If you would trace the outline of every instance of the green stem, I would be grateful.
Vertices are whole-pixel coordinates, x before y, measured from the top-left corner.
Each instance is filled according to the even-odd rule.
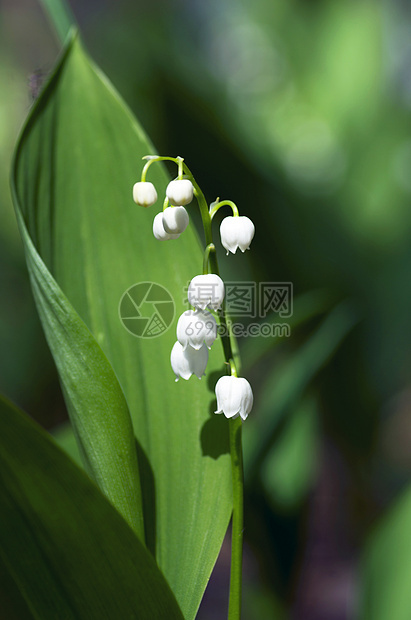
[[[154,163],[164,161],[171,161],[175,163],[179,166],[179,171],[182,165],[181,158],[177,158],[166,156],[156,156],[150,155],[148,156],[144,156],[142,160],[147,160],[147,162],[144,166],[141,175],[141,181],[144,182],[146,181],[146,177],[149,167]]]
[[[64,43],[68,35],[71,28],[78,26],[69,4],[64,0],[39,0],[45,13],[54,27],[60,43]]]
[[[237,377],[237,370],[236,365],[233,358],[232,357],[229,361],[230,369],[231,376]]]
[[[231,464],[232,470],[233,504],[231,555],[230,586],[228,620],[240,620],[241,612],[242,572],[243,526],[243,469],[242,446],[242,425],[241,418],[229,419],[229,421]]]
[[[178,165],[178,178],[180,181],[183,177],[183,169],[184,171],[183,165],[184,159],[180,157],[177,157]]]
[[[211,252],[215,252],[215,245],[212,243],[208,245],[207,246],[204,252],[203,261],[203,275],[205,275],[209,273],[208,269],[208,265],[210,258],[210,254]]]
[[[224,206],[230,206],[232,210],[234,218],[239,216],[239,212],[237,207],[234,202],[233,202],[229,200],[225,200],[223,201],[214,203],[211,208],[210,211],[210,215],[211,221],[215,215],[220,208]]]

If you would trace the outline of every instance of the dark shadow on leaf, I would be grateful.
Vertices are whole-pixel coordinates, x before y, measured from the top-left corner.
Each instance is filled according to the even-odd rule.
[[[224,368],[220,371],[217,370],[210,373],[207,373],[206,377],[207,379],[207,386],[209,390],[209,391],[214,393],[215,389],[215,386],[219,378],[225,374],[226,374],[226,372]]]
[[[140,476],[140,480],[142,496],[142,503],[144,507],[144,519],[146,546],[155,558],[156,546],[156,507],[155,484],[155,480],[152,468],[146,454],[136,439],[136,447]]]
[[[210,410],[210,417],[203,425],[200,436],[203,456],[208,456],[214,459],[218,459],[222,455],[230,452],[228,426],[227,420],[223,414],[216,415],[215,412],[217,405],[216,401],[214,398],[210,403],[209,412]]]

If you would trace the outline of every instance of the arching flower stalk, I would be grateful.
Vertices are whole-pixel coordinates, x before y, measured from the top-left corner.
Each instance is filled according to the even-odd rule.
[[[189,223],[189,217],[185,206],[190,204],[195,196],[199,207],[203,223],[206,245],[203,262],[203,273],[192,278],[188,288],[188,301],[194,307],[180,316],[177,326],[177,341],[172,350],[170,360],[177,382],[180,377],[188,381],[194,373],[200,380],[205,372],[208,356],[208,350],[217,338],[217,323],[210,311],[219,310],[219,319],[222,330],[221,339],[227,366],[230,370],[229,376],[222,376],[216,383],[217,413],[223,413],[228,420],[229,426],[233,487],[232,550],[228,620],[239,620],[241,611],[242,546],[243,536],[243,465],[241,439],[242,423],[250,413],[253,403],[252,388],[246,379],[238,377],[224,307],[225,286],[220,276],[212,231],[212,219],[221,207],[229,206],[233,214],[223,219],[220,228],[221,243],[228,252],[235,253],[238,247],[243,252],[249,248],[255,232],[254,225],[248,217],[240,216],[236,205],[231,201],[218,199],[209,206],[204,195],[182,157],[146,156],[140,182],[133,186],[133,200],[144,208],[156,203],[157,193],[152,183],[146,181],[147,172],[153,163],[169,160],[178,166],[178,175],[167,187],[163,210],[154,217],[153,232],[156,239],[161,240],[178,239]]]

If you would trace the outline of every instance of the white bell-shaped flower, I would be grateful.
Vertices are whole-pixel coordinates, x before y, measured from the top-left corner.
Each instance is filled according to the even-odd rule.
[[[217,274],[197,275],[191,281],[188,288],[188,300],[191,305],[198,309],[203,310],[207,307],[211,309],[216,310],[220,308],[224,299],[225,291],[224,284],[221,278]]]
[[[170,234],[181,234],[187,227],[189,222],[189,218],[188,214],[186,210],[183,206],[176,206],[174,207],[167,207],[163,212],[163,226],[165,231]]]
[[[252,409],[253,403],[253,393],[250,384],[246,379],[233,376],[223,376],[218,381],[216,385],[215,390],[217,401],[217,409],[216,414],[224,413],[227,418],[236,418],[239,414],[244,421]]]
[[[199,350],[204,344],[210,349],[217,336],[217,324],[213,315],[206,311],[198,310],[188,310],[181,315],[178,321],[177,328],[177,338],[185,350],[189,346],[197,350]]]
[[[163,224],[163,212],[159,212],[155,217],[153,223],[153,233],[156,239],[161,240],[165,240],[176,239],[181,235],[177,234],[171,234],[165,231]]]
[[[135,203],[141,206],[146,207],[153,205],[157,200],[157,194],[156,190],[154,186],[151,182],[144,182],[136,182],[133,187],[133,199]]]
[[[178,381],[180,377],[187,380],[194,374],[200,379],[204,375],[208,360],[208,348],[204,345],[199,349],[197,350],[191,347],[184,349],[182,344],[180,342],[176,342],[173,347],[170,358],[172,368],[176,376],[175,381]]]
[[[166,195],[171,205],[187,205],[192,201],[193,197],[193,186],[190,180],[185,179],[171,181],[168,185],[166,191]]]
[[[242,252],[248,249],[254,236],[255,230],[253,222],[247,216],[228,216],[223,219],[220,226],[220,232],[221,242],[223,246],[227,251],[227,255],[231,252],[234,254],[239,246]]]

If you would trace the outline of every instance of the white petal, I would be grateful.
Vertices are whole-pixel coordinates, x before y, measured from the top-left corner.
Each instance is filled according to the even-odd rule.
[[[189,311],[185,313],[185,322],[183,327],[188,337],[188,341],[191,346],[196,349],[200,349],[204,343],[210,349],[217,335],[217,327],[215,319],[209,312],[202,310],[196,310],[194,311]]]
[[[157,240],[163,240],[176,239],[181,235],[177,234],[170,234],[165,231],[163,224],[163,212],[159,212],[155,217],[153,223],[153,234]]]
[[[151,206],[153,204],[157,201],[157,193],[155,188],[153,184],[149,182],[136,182],[133,187],[133,200],[139,205],[145,207]]]
[[[208,349],[204,346],[198,351],[197,351],[190,347],[184,349],[180,342],[176,342],[171,352],[170,360],[172,368],[176,376],[176,381],[180,377],[186,380],[190,378],[192,374],[196,374],[199,379],[204,375],[208,359]]]
[[[204,328],[205,333],[204,336],[204,341],[209,350],[217,337],[217,324],[215,319],[213,315],[208,312],[203,312]]]
[[[251,387],[249,383],[246,379],[242,378],[238,378],[241,383],[241,391],[242,393],[240,405],[240,410],[239,412],[242,419],[245,420],[251,411],[253,404],[253,395]]]
[[[187,332],[187,325],[186,316],[187,312],[184,312],[179,318],[177,325],[176,333],[178,342],[182,345],[183,349],[185,350],[189,343],[189,338]]]
[[[171,352],[170,359],[171,365],[174,372],[176,376],[176,382],[180,377],[188,381],[192,373],[189,366],[188,360],[185,358],[182,346],[180,343],[176,342]]]
[[[242,252],[249,249],[250,245],[255,233],[255,228],[253,223],[248,217],[244,216],[239,216],[241,217],[235,218],[241,221],[238,225],[238,245]]]
[[[192,201],[193,197],[193,186],[191,182],[187,179],[171,181],[167,187],[166,192],[167,197],[171,205],[187,205]]]
[[[190,362],[193,374],[195,374],[200,379],[205,374],[205,370],[207,365],[209,355],[207,347],[204,345],[198,350],[196,350],[191,347],[188,347],[185,352],[188,357],[190,358]]]
[[[166,208],[163,212],[163,226],[165,231],[170,234],[181,234],[186,228],[189,222],[189,218],[188,214],[186,210],[183,206],[178,206],[174,207],[170,207]]]
[[[217,400],[217,409],[216,414],[222,411],[227,418],[233,418],[239,415],[244,421],[250,412],[253,404],[253,396],[251,387],[247,380],[243,378],[239,378],[232,376],[226,376],[220,378],[217,383],[215,389]]]
[[[245,216],[228,216],[222,220],[220,227],[220,232],[221,242],[224,248],[229,252],[235,253],[239,246],[242,252],[248,249],[254,236],[255,228],[251,220]]]
[[[236,400],[235,382],[232,381],[236,377],[224,376],[218,380],[215,390],[217,399],[217,409],[222,411],[226,417],[231,417],[235,415],[239,412],[239,399]],[[236,401],[238,400],[238,407]]]
[[[220,236],[223,247],[227,250],[227,254],[230,252],[235,253],[238,247],[237,236],[237,227],[234,221],[238,218],[232,216],[228,216],[223,219],[220,226]]]
[[[203,275],[195,276],[190,283],[188,290],[188,300],[190,304],[199,309],[204,310],[207,306],[211,309],[216,309],[220,308],[224,298],[225,291],[223,282],[219,276],[215,274]]]
[[[190,310],[183,313],[179,318],[177,325],[177,340],[182,344],[184,349],[189,345],[193,347],[193,337],[195,334],[194,324],[195,320],[194,319],[195,311]],[[197,347],[193,348],[201,348],[202,343]]]
[[[204,335],[201,331],[199,334],[197,330],[190,338],[189,341],[190,346],[195,349],[198,350],[204,345]]]

